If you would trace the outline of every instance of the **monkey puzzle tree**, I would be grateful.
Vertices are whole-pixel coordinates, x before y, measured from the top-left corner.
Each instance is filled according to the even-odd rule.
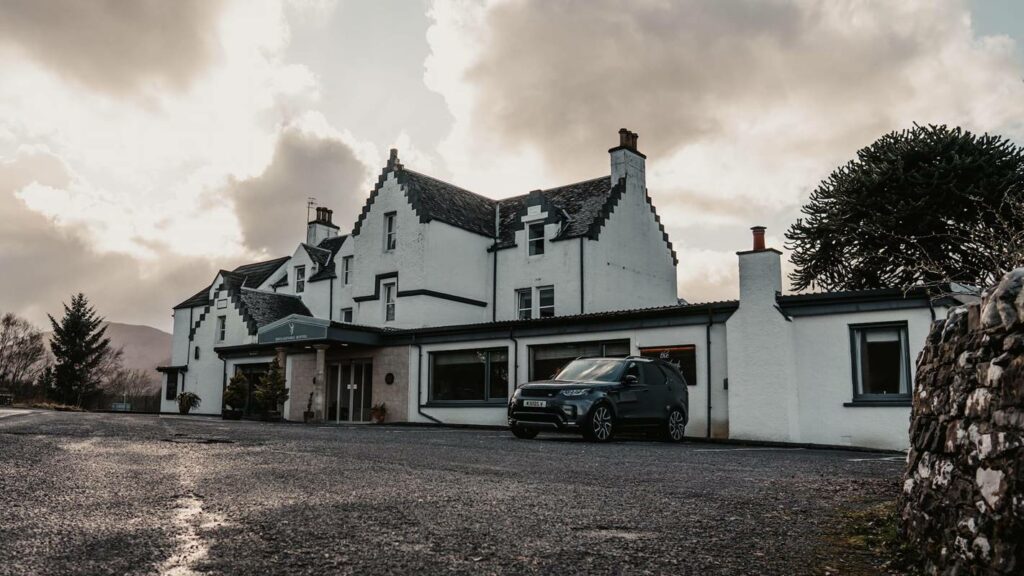
[[[951,283],[978,289],[990,285],[1007,271],[1024,263],[1024,150],[1004,138],[986,134],[978,136],[960,128],[914,125],[912,129],[889,133],[858,152],[856,158],[835,171],[814,190],[802,211],[805,217],[798,219],[785,233],[796,269],[790,276],[794,289],[850,290],[923,285],[938,293],[949,290]]]

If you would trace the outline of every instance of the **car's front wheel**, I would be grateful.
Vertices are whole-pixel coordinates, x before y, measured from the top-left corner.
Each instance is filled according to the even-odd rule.
[[[522,426],[511,426],[511,430],[514,436],[521,439],[532,439],[537,436],[539,431],[535,429],[520,427]]]
[[[684,413],[679,409],[675,408],[670,413],[664,425],[663,435],[665,440],[671,442],[680,442],[684,439],[686,419]]]
[[[614,418],[610,407],[606,404],[599,404],[590,413],[583,431],[584,436],[587,440],[599,442],[608,442],[613,439],[615,430]]]

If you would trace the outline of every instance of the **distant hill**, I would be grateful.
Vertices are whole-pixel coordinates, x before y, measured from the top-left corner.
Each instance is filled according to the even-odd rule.
[[[172,335],[161,330],[145,325],[136,325],[113,322],[107,322],[106,336],[110,338],[112,348],[119,348],[123,350],[122,361],[126,368],[142,370],[152,375],[155,383],[161,382],[161,375],[154,369],[158,366],[170,364]],[[44,337],[48,343],[52,332],[44,332]]]

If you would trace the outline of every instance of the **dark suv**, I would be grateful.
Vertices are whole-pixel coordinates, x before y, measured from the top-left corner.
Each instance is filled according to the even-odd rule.
[[[685,380],[675,365],[659,360],[636,357],[622,358],[580,358],[569,363],[551,380],[528,383],[518,388],[510,400],[508,408],[508,425],[517,438],[532,439],[542,430],[582,433],[589,441],[609,442],[619,430],[642,429],[657,431],[668,441],[678,442],[683,439],[685,426],[688,420],[688,393]]]

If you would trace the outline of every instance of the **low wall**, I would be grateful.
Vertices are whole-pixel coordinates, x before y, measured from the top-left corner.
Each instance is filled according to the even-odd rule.
[[[921,555],[924,569],[929,574],[1024,574],[1024,376],[1024,268],[1009,273],[996,288],[988,290],[981,303],[952,309],[945,320],[936,321],[918,360],[911,426],[911,445],[900,503],[903,532],[911,548]]]

